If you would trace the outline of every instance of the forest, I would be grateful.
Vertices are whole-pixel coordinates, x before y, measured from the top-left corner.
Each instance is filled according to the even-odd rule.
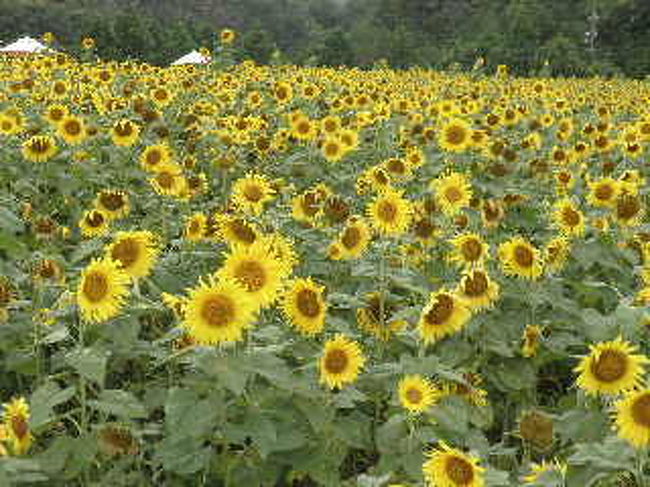
[[[262,63],[293,63],[303,65],[334,66],[342,65],[369,67],[383,62],[398,69],[416,65],[438,69],[468,69],[482,56],[490,69],[505,63],[518,75],[588,76],[592,75],[644,77],[650,66],[650,2],[645,0],[248,0],[22,0],[0,0],[0,40],[5,44],[20,35],[37,36],[49,31],[55,34],[58,46],[74,53],[80,49],[80,39],[90,35],[97,41],[97,53],[104,60],[137,59],[164,66],[191,49],[202,47],[213,48],[218,31],[226,27],[235,29],[240,34],[237,42],[238,56]]]

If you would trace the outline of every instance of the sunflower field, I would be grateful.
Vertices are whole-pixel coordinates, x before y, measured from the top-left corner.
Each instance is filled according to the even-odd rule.
[[[0,59],[0,373],[0,485],[215,486],[365,486],[650,486],[650,389],[646,381],[650,360],[650,246],[649,203],[650,82],[625,79],[513,78],[505,66],[491,74],[478,64],[468,72],[307,67],[232,62],[234,31],[222,32],[223,49],[211,65],[161,68],[135,62],[103,62],[93,58],[93,39],[84,40],[87,56],[81,62],[65,55]]]

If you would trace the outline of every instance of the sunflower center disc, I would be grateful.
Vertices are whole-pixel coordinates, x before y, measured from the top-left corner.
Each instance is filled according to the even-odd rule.
[[[461,200],[463,195],[459,188],[455,187],[449,187],[445,192],[445,198],[451,203],[455,203]]]
[[[21,415],[11,416],[11,428],[16,437],[20,439],[25,438],[28,433],[29,428],[26,419]]]
[[[395,221],[398,212],[396,206],[392,203],[388,201],[382,201],[378,207],[378,215],[381,220],[387,222],[391,222]]]
[[[140,253],[140,248],[137,242],[133,239],[125,239],[114,246],[111,253],[111,257],[121,263],[124,268],[129,268],[138,260]]]
[[[407,390],[405,395],[410,404],[418,404],[422,401],[423,397],[422,393],[419,389],[412,387]]]
[[[328,352],[325,361],[325,369],[330,373],[335,374],[339,374],[343,372],[346,368],[348,363],[348,357],[345,351],[339,349],[335,349]]]
[[[486,291],[488,287],[488,281],[486,275],[480,272],[476,272],[472,275],[467,277],[464,284],[464,291],[465,295],[472,297],[482,296]]]
[[[316,318],[320,313],[321,307],[319,303],[317,294],[313,290],[309,289],[303,289],[298,293],[296,301],[299,311],[304,315],[310,318]]]
[[[637,197],[629,195],[624,195],[618,199],[617,203],[616,212],[618,218],[624,220],[628,220],[636,216],[641,208],[639,199]]]
[[[208,325],[214,327],[222,327],[228,325],[234,317],[234,305],[230,298],[220,295],[216,295],[209,298],[204,304],[201,311],[201,315]]]
[[[563,217],[564,223],[571,227],[577,226],[580,222],[580,215],[576,211],[571,208],[565,208],[562,215]]]
[[[481,257],[482,251],[482,246],[480,242],[476,239],[469,239],[463,243],[461,249],[463,256],[467,261],[472,262],[477,261]]]
[[[455,456],[452,456],[447,459],[445,466],[445,472],[451,481],[458,486],[470,485],[474,477],[474,471],[472,465],[463,459]]]
[[[105,297],[108,292],[108,288],[109,288],[107,279],[105,275],[98,273],[90,273],[85,277],[83,287],[83,292],[89,301],[95,303],[100,301]]]
[[[436,297],[436,301],[426,315],[426,323],[434,325],[442,325],[450,318],[453,313],[454,307],[454,299],[447,295],[443,294]]]
[[[257,202],[261,200],[264,196],[264,192],[259,186],[255,184],[251,184],[246,186],[243,192],[244,196],[248,201],[253,202]]]
[[[246,288],[249,292],[256,291],[263,287],[266,281],[266,275],[263,267],[257,261],[244,261],[237,268],[235,275],[238,281],[240,281]]]
[[[345,230],[341,239],[341,243],[348,249],[352,249],[360,242],[361,238],[361,231],[356,227],[347,227]]]
[[[592,364],[591,370],[595,377],[600,381],[608,383],[615,382],[624,376],[627,369],[627,358],[623,353],[613,350],[604,350]]]
[[[522,267],[531,267],[533,263],[534,256],[531,250],[524,246],[518,245],[514,252],[514,258],[518,265]]]
[[[634,402],[631,409],[631,413],[635,423],[641,425],[645,427],[650,428],[650,394],[644,394]]]

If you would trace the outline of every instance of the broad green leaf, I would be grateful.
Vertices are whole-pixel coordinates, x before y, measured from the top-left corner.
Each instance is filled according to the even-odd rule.
[[[106,372],[107,360],[107,355],[103,352],[94,348],[85,348],[81,350],[74,350],[68,353],[66,357],[66,362],[70,365],[82,376],[99,384],[103,384]]]
[[[131,392],[119,390],[103,390],[96,400],[89,401],[89,404],[96,409],[111,415],[127,419],[147,418],[147,412],[142,404]]]

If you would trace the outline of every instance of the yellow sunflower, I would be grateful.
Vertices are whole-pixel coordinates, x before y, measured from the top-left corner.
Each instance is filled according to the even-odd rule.
[[[432,382],[428,379],[418,374],[404,376],[400,381],[398,387],[398,394],[401,405],[411,413],[420,413],[425,411],[437,402],[438,398],[438,391]]]
[[[161,170],[166,169],[172,160],[173,156],[171,148],[166,144],[158,144],[146,147],[140,156],[140,162],[143,169],[152,172],[157,172]]]
[[[347,151],[345,146],[339,138],[335,136],[331,136],[326,138],[323,142],[321,146],[321,152],[327,161],[332,162],[338,162],[346,155]]]
[[[225,214],[217,214],[215,218],[219,237],[232,247],[248,246],[258,241],[262,234],[260,229],[253,223],[240,216]]]
[[[412,217],[413,209],[412,203],[408,200],[402,197],[402,192],[393,189],[389,189],[379,195],[367,206],[367,213],[373,227],[380,233],[387,235],[401,235],[407,231]]]
[[[125,217],[130,212],[130,206],[129,195],[125,191],[119,190],[101,190],[97,196],[94,203],[95,207],[103,212],[111,220]]]
[[[72,145],[78,145],[85,141],[88,135],[86,129],[83,119],[74,115],[67,115],[57,124],[57,132],[60,137],[64,139],[67,144]]]
[[[472,310],[480,309],[490,307],[499,299],[500,293],[500,288],[499,284],[492,280],[485,270],[479,269],[471,269],[464,272],[456,292],[459,298],[461,298],[465,305]]]
[[[324,297],[325,287],[317,284],[310,278],[300,278],[293,282],[288,291],[286,291],[283,302],[283,310],[293,326],[301,333],[307,335],[314,335],[321,332],[324,328],[327,310],[327,303]]]
[[[542,274],[543,268],[542,259],[540,255],[540,251],[522,237],[517,236],[502,244],[499,248],[499,256],[504,274],[531,279],[536,279]]]
[[[234,182],[231,197],[234,204],[239,210],[247,214],[260,215],[264,210],[264,205],[274,199],[276,193],[270,181],[266,176],[257,174],[248,174]]]
[[[189,190],[187,180],[184,176],[179,166],[174,163],[170,163],[162,167],[158,167],[154,175],[149,180],[149,182],[156,193],[163,196],[174,197],[183,199],[189,196]]]
[[[272,304],[276,299],[283,286],[289,270],[285,264],[277,259],[263,240],[246,247],[239,247],[232,250],[227,256],[221,269],[216,274],[221,278],[237,282],[256,303],[260,308]]]
[[[621,226],[637,226],[641,221],[645,213],[642,201],[639,195],[624,192],[616,198],[614,210],[615,219]]]
[[[589,190],[589,194],[587,198],[588,203],[595,207],[608,208],[614,207],[616,203],[616,199],[620,191],[620,182],[610,177],[606,177],[597,180],[588,182]]]
[[[589,394],[606,394],[613,395],[623,393],[636,387],[640,384],[645,371],[644,366],[650,362],[645,355],[634,354],[637,348],[620,337],[613,341],[603,342],[590,346],[590,354],[582,358],[578,366],[574,370],[580,374],[576,381],[578,386]]]
[[[461,267],[474,267],[482,265],[489,253],[489,246],[477,233],[464,233],[449,241],[453,245],[453,250],[449,256],[449,260],[457,264]]]
[[[442,289],[431,294],[428,304],[424,307],[419,320],[418,329],[421,337],[425,344],[433,343],[444,337],[460,331],[467,323],[471,317],[471,311],[455,293]]]
[[[627,441],[637,449],[647,448],[650,444],[650,389],[647,388],[631,392],[615,403],[615,418],[614,423],[619,437]]]
[[[108,215],[103,211],[95,209],[84,212],[78,226],[82,229],[81,230],[83,235],[90,238],[104,235],[108,232],[109,226],[109,221]]]
[[[58,148],[55,141],[51,136],[45,135],[36,135],[31,137],[22,144],[22,155],[28,160],[32,162],[46,162],[57,154]]]
[[[229,45],[233,43],[235,40],[237,36],[236,32],[234,30],[226,28],[226,29],[221,30],[219,37],[221,44],[225,45]]]
[[[341,334],[337,334],[334,338],[327,341],[325,345],[323,354],[320,360],[320,382],[326,384],[330,389],[341,388],[345,385],[355,381],[364,365],[366,360],[358,343]]]
[[[9,403],[4,403],[2,416],[4,429],[12,454],[17,455],[23,455],[27,453],[33,441],[33,437],[29,429],[30,410],[28,402],[22,397],[12,399]]]
[[[384,341],[388,340],[396,333],[401,331],[407,326],[407,322],[402,319],[396,319],[392,317],[399,309],[387,293],[375,292],[371,292],[366,295],[365,300],[365,307],[357,308],[356,313],[357,322],[361,329]]]
[[[445,123],[440,129],[438,133],[438,142],[441,148],[448,151],[457,152],[461,152],[467,149],[471,142],[472,131],[470,125],[464,120],[456,118],[452,118]]]
[[[114,238],[113,242],[106,248],[106,255],[110,258],[118,263],[123,271],[133,279],[137,279],[148,275],[155,264],[160,250],[157,242],[157,238],[151,231],[130,231],[128,232],[118,232]]]
[[[362,217],[351,217],[346,225],[338,236],[338,240],[341,250],[340,259],[346,260],[349,259],[355,259],[361,257],[367,248],[372,237],[372,232],[370,227]]]
[[[469,455],[457,449],[450,447],[445,442],[440,442],[441,448],[434,449],[427,454],[427,461],[422,465],[423,472],[427,485],[433,487],[482,487],[485,485],[484,476],[485,468],[478,466],[479,459]]]
[[[186,220],[183,234],[184,238],[192,242],[196,242],[200,240],[204,237],[207,223],[207,218],[205,214],[199,212],[193,214]]]
[[[565,237],[559,236],[553,238],[545,245],[543,255],[544,264],[547,272],[558,272],[563,269],[570,254],[571,250],[571,242]]]
[[[100,322],[105,321],[118,315],[124,305],[129,293],[129,276],[122,270],[117,262],[110,259],[105,258],[101,260],[95,259],[82,271],[81,279],[77,291],[77,301],[84,319],[90,322]]]
[[[446,215],[453,216],[460,212],[463,208],[468,207],[473,194],[471,186],[464,174],[456,173],[452,173],[447,175],[443,175],[433,180],[430,184],[431,189],[435,192],[435,199],[437,204]]]
[[[564,198],[555,203],[552,215],[552,220],[562,234],[569,237],[580,237],[584,235],[585,231],[585,218],[583,214],[578,208],[576,204],[568,198]]]
[[[138,141],[140,130],[139,125],[128,119],[121,119],[114,124],[111,130],[111,136],[113,143],[117,146],[128,147],[133,145]]]
[[[543,327],[538,325],[526,325],[522,335],[523,345],[522,343],[521,352],[523,357],[528,358],[534,357],[537,354],[539,346],[543,337]]]
[[[234,281],[223,279],[217,281],[211,276],[208,281],[201,281],[198,286],[190,290],[189,296],[185,304],[183,325],[196,342],[202,344],[217,344],[242,340],[244,331],[252,326],[256,316],[257,305],[253,297]]]

